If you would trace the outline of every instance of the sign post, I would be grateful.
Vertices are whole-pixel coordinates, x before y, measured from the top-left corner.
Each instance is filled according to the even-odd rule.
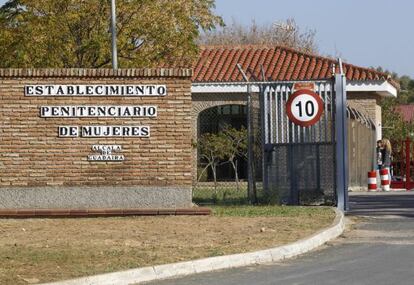
[[[117,39],[116,20],[116,4],[115,0],[111,0],[111,24],[112,44],[112,65],[113,69],[118,69],[118,64],[117,45]]]

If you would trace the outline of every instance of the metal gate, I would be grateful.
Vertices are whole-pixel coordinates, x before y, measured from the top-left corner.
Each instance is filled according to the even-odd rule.
[[[393,151],[392,168],[393,172],[391,184],[391,188],[396,189],[403,189],[410,190],[414,189],[414,142],[409,138],[407,138],[403,141],[392,141]]]
[[[334,79],[313,82],[317,93],[323,101],[324,111],[322,117],[315,125],[308,127],[301,127],[288,120],[286,109],[286,103],[293,92],[295,82],[279,82],[265,83],[261,85],[260,99],[262,114],[262,151],[263,191],[269,202],[295,205],[314,204],[323,204],[330,205],[337,204],[339,198],[341,206],[345,208],[346,197],[338,195],[338,186],[344,188],[339,192],[347,193],[346,160],[342,155],[338,160],[338,153],[346,156],[346,131],[343,130],[346,119],[346,99],[342,100],[339,107],[336,100],[345,98],[345,80],[342,76],[338,76]],[[341,144],[339,149],[337,144],[338,138]],[[342,167],[338,169],[338,161]],[[340,132],[335,131],[340,126]],[[341,180],[338,185],[338,176]],[[335,90],[340,90],[339,95]],[[343,114],[339,112],[343,109]],[[338,173],[344,177],[339,177]]]

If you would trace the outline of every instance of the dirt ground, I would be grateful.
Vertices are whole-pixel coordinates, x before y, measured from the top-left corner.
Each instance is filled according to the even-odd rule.
[[[107,218],[83,219],[48,219],[0,220],[0,284],[33,284],[60,280],[151,265],[162,264],[220,255],[258,250],[288,243],[307,236],[332,223],[334,215],[332,211],[326,211],[315,216],[305,212],[294,217],[196,217],[182,216]]]

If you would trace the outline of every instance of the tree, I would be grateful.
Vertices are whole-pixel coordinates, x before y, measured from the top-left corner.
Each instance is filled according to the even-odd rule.
[[[398,97],[398,102],[403,103],[414,103],[414,80],[410,78],[411,77],[405,75],[399,78],[401,89],[400,93]]]
[[[226,125],[223,130],[216,134],[207,133],[202,135],[198,141],[198,147],[200,159],[205,161],[206,164],[199,174],[197,182],[200,181],[207,169],[211,169],[213,176],[215,192],[217,189],[217,167],[222,164],[229,163],[231,164],[235,175],[235,179],[237,190],[239,190],[238,163],[238,158],[247,159],[247,150],[248,146],[247,137],[247,130],[243,127],[239,130]]]
[[[247,130],[243,127],[239,130],[236,129],[229,126],[226,126],[221,134],[225,140],[225,144],[223,150],[223,155],[226,160],[232,165],[234,171],[235,177],[236,187],[238,191],[240,189],[239,185],[238,168],[238,158],[243,157],[241,158],[247,159],[247,151],[248,147],[247,134]]]
[[[226,147],[228,142],[226,138],[224,137],[222,133],[216,134],[207,133],[202,135],[198,141],[197,147],[199,151],[200,159],[206,161],[206,166],[204,167],[199,175],[198,182],[208,168],[212,170],[214,182],[214,188],[217,195],[217,167],[225,157],[224,150]]]
[[[405,122],[399,113],[394,109],[399,105],[397,99],[392,98],[388,98],[383,100],[381,104],[382,110],[383,133],[383,137],[392,139],[393,140],[402,140],[410,136],[414,133],[414,122]]]
[[[285,21],[276,22],[270,25],[265,25],[259,26],[253,21],[249,28],[233,21],[232,24],[221,29],[208,31],[201,35],[200,43],[207,45],[232,45],[253,44],[264,45],[268,44],[273,45],[280,45],[293,48],[302,51],[312,53],[318,53],[318,49],[315,40],[316,31],[312,30],[306,30],[303,32],[293,19],[288,19]]]
[[[81,67],[95,68],[109,67],[111,62],[110,17],[110,0],[10,0],[0,8],[0,62],[3,67],[60,67],[64,68]],[[175,62],[190,62],[197,54],[197,40],[200,30],[208,31],[223,24],[222,19],[213,14],[214,0],[130,0],[126,1],[117,1],[117,22],[119,63],[120,67],[148,67]]]
[[[400,88],[399,93],[397,98],[386,98],[381,101],[382,113],[383,135],[384,137],[389,138],[393,140],[402,140],[409,136],[413,135],[414,129],[414,122],[405,122],[401,116],[397,111],[396,113],[396,109],[397,105],[414,103],[414,80],[406,75],[400,77],[397,73],[386,70],[381,67],[377,67],[376,70],[382,72],[389,74],[396,81],[400,83]]]

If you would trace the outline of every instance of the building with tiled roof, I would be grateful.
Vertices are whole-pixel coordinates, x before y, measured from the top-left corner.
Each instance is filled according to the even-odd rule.
[[[413,122],[414,120],[414,105],[412,104],[408,104],[410,105],[400,105],[395,108],[395,111],[399,113],[404,121],[407,122]]]
[[[192,90],[194,129],[194,137],[199,133],[199,114],[209,108],[228,105],[246,105],[247,85],[237,67],[238,63],[246,74],[252,85],[253,92],[258,92],[259,88],[253,83],[265,80],[270,82],[279,81],[306,81],[328,79],[332,78],[340,69],[338,60],[326,57],[305,53],[289,48],[278,46],[254,45],[240,46],[205,46],[201,47],[198,59],[193,64]],[[356,66],[348,63],[343,63],[342,68],[347,80],[347,94],[348,104],[367,116],[375,123],[377,131],[377,137],[381,139],[381,108],[379,104],[382,97],[396,97],[400,85],[387,74],[368,68]],[[263,78],[262,66],[265,77]]]
[[[293,49],[279,46],[260,46],[249,45],[245,46],[205,46],[201,48],[200,55],[194,66],[193,83],[211,83],[240,82],[244,81],[236,65],[239,63],[244,70],[249,70],[249,74],[253,77],[252,80],[258,79],[262,80],[261,70],[261,66],[264,66],[266,80],[271,81],[310,80],[317,80],[331,78],[334,72],[339,72],[337,60],[331,58],[318,56],[297,51]],[[348,81],[373,82],[386,82],[398,89],[398,83],[389,78],[387,74],[371,69],[355,66],[351,64],[344,63],[343,68]]]

